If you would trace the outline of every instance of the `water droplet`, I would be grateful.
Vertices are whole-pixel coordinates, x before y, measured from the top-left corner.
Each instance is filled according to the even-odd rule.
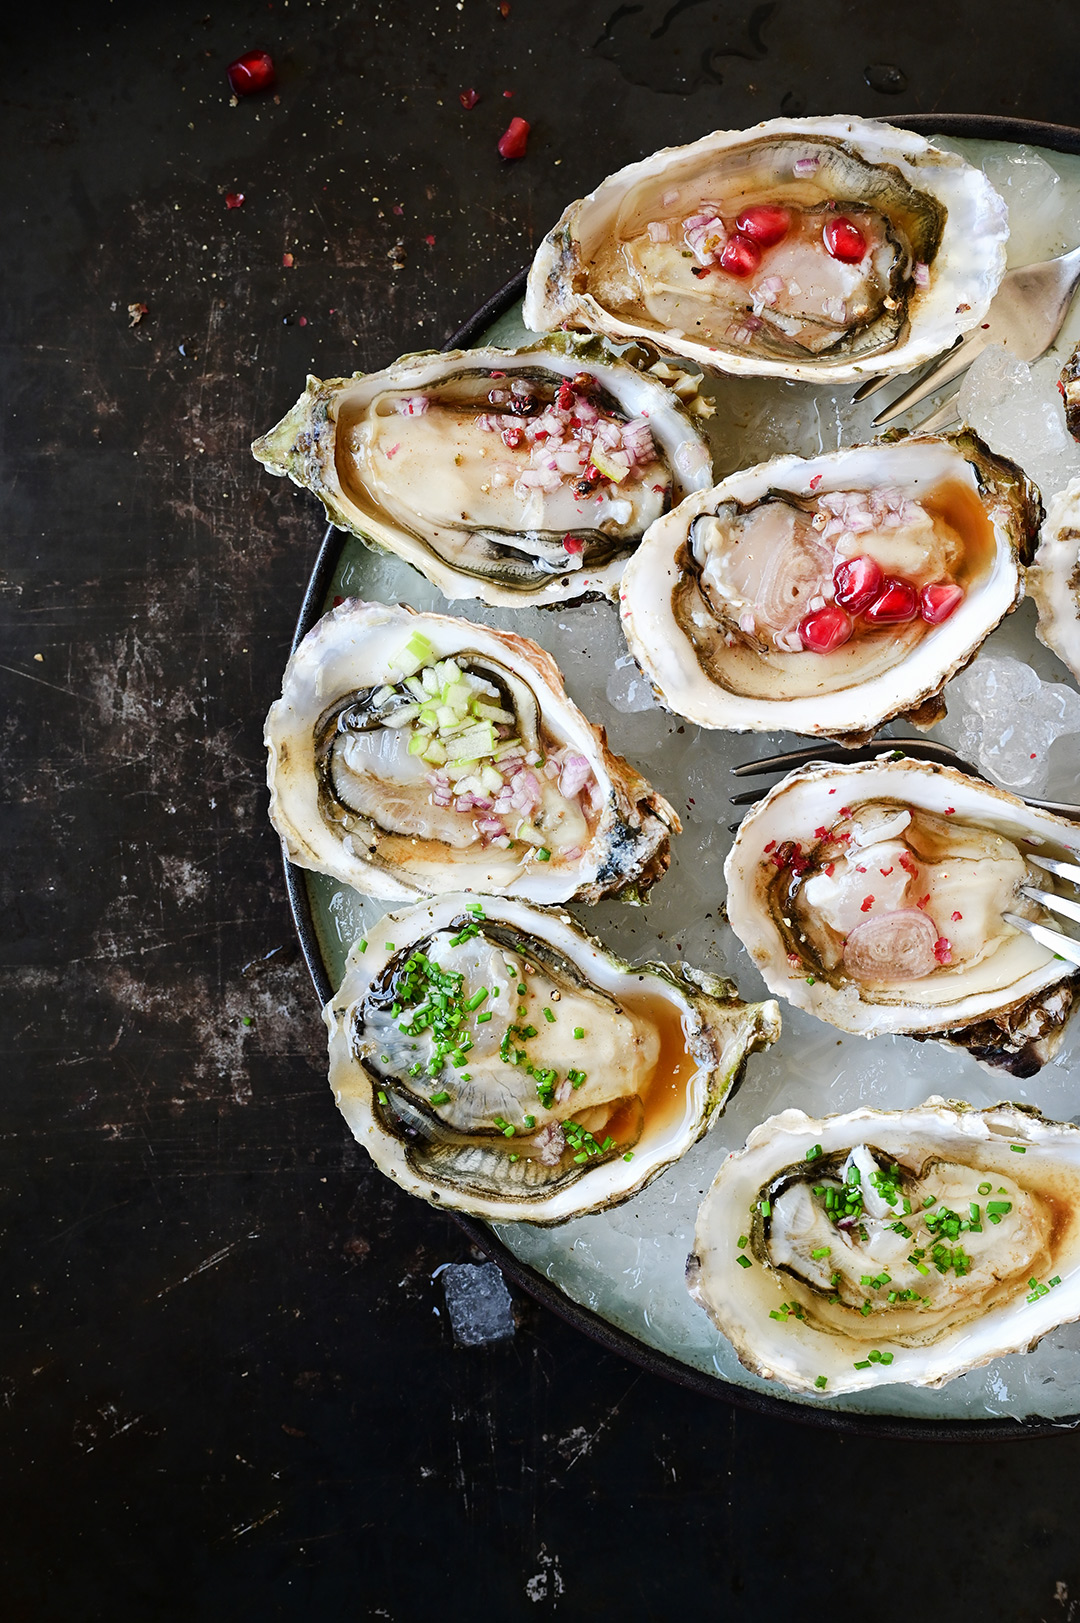
[[[783,114],[790,117],[802,116],[806,109],[806,99],[803,94],[795,91],[789,91],[783,98],[780,105],[780,109]]]
[[[874,90],[883,94],[899,94],[906,90],[908,83],[907,75],[897,65],[886,63],[875,63],[864,68],[864,77],[867,84]]]

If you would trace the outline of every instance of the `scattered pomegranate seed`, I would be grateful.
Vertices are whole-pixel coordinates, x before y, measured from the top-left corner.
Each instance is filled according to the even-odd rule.
[[[761,251],[757,244],[749,238],[736,233],[727,242],[721,254],[719,262],[721,268],[729,274],[741,278],[747,277],[756,271],[761,262]]]
[[[225,204],[227,209],[232,210],[241,208],[245,200],[245,194],[237,192],[233,192],[225,194]]]
[[[945,815],[953,815],[955,812],[955,807],[950,806],[945,808]]]
[[[520,427],[511,425],[502,431],[502,439],[507,448],[514,450],[520,447],[525,437],[524,429]]]
[[[952,614],[964,597],[964,590],[954,582],[929,584],[921,590],[920,598],[920,612],[924,620],[931,624],[940,624]]]
[[[503,95],[504,99],[512,99],[515,93],[511,90],[504,90]]]
[[[880,595],[865,611],[865,619],[874,625],[897,624],[909,621],[917,616],[919,604],[916,588],[909,582],[896,577],[885,577]]]
[[[850,816],[850,806],[842,806],[840,809],[840,817],[846,817]]]
[[[830,605],[806,615],[797,629],[805,647],[814,652],[826,653],[848,641],[854,629],[852,620],[842,607]]]
[[[404,213],[403,206],[399,204],[395,204],[392,208],[392,213],[397,217],[402,217]]]
[[[958,911],[954,911],[951,916],[951,920],[954,922],[961,921],[962,919],[962,913]]]
[[[498,9],[503,19],[509,16],[511,7],[510,6],[509,0],[501,0]]]
[[[828,219],[824,228],[823,239],[827,250],[832,257],[843,263],[857,263],[864,257],[866,250],[866,242],[864,236],[850,220],[843,216]]]
[[[828,877],[832,877],[835,870],[835,862],[829,862],[824,866],[824,871]]]
[[[282,256],[282,264],[284,268],[293,268],[294,264],[294,255],[290,252],[285,252]]]
[[[300,315],[298,325],[305,328],[308,323],[308,318],[305,316],[301,316]]]
[[[834,572],[835,601],[853,614],[857,614],[869,605],[880,593],[884,578],[882,569],[875,559],[867,555],[861,555],[839,564]]]
[[[524,157],[530,132],[530,124],[518,116],[511,120],[510,124],[498,143],[499,154],[505,160],[514,160]]]
[[[272,59],[267,52],[255,50],[247,52],[228,65],[226,71],[229,84],[235,95],[244,96],[271,88],[276,84],[276,75]]]
[[[856,871],[861,874],[867,872],[867,869],[865,865],[856,865]]]
[[[952,958],[952,951],[951,944],[948,939],[942,936],[935,942],[933,950],[935,958],[939,964],[948,964]]]
[[[860,905],[860,911],[865,913],[869,911],[875,900],[874,896],[871,894],[866,896]]]
[[[771,853],[775,846],[777,841],[773,840],[768,843],[764,848],[765,853]]]
[[[810,482],[810,489],[815,490],[822,481],[823,475],[819,474],[813,477]]]
[[[827,828],[823,825],[822,825],[815,829],[815,838],[821,839],[826,837],[828,832]]]
[[[770,247],[781,241],[790,228],[790,212],[781,206],[760,205],[745,209],[736,219],[736,231],[749,238],[763,248]]]
[[[425,235],[425,243],[429,246],[435,246],[436,237],[432,234]]]
[[[481,98],[478,92],[474,89],[470,88],[459,93],[459,100],[462,107],[466,110],[471,110],[476,106]]]
[[[1034,752],[1032,752],[1029,757],[1029,759],[1033,760],[1037,759],[1037,754]]]

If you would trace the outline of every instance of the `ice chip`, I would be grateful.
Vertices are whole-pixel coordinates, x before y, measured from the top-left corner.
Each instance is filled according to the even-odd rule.
[[[1065,246],[1067,195],[1059,174],[1036,149],[1024,145],[1000,147],[983,158],[982,166],[992,184],[1006,202],[1009,218],[1008,263],[1010,267],[1035,263],[1059,253]]]
[[[606,686],[606,698],[620,713],[635,713],[658,708],[650,683],[641,671],[632,655],[627,654],[616,660],[614,668]]]
[[[465,1263],[447,1265],[442,1274],[447,1309],[456,1341],[463,1346],[480,1346],[512,1337],[515,1331],[511,1297],[500,1270],[495,1263],[474,1264]]]
[[[1066,430],[1057,377],[1060,360],[1052,356],[1032,367],[1007,352],[1002,346],[991,345],[976,358],[965,378],[957,399],[962,419],[998,453],[1018,463],[1041,490],[1044,500],[1080,474],[1080,447]]]
[[[942,736],[965,759],[979,766],[987,775],[1007,788],[1038,791],[1045,787],[1049,771],[1048,752],[1055,739],[1080,732],[1080,696],[1068,685],[1044,682],[1030,666],[1015,658],[982,654],[948,687],[948,716],[939,729]]]

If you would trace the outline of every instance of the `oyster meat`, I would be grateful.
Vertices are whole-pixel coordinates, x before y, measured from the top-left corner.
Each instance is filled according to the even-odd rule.
[[[843,1030],[867,1036],[902,1033],[961,1045],[985,1063],[1025,1078],[1039,1069],[1060,1043],[1080,982],[1080,972],[1014,923],[1059,924],[1023,887],[1050,889],[1055,881],[1037,865],[1039,856],[1073,859],[1080,848],[1080,826],[1032,807],[987,783],[930,763],[887,757],[842,767],[814,764],[783,779],[743,821],[725,865],[729,921],[774,992]]]
[[[895,1381],[933,1388],[1006,1353],[1030,1351],[1049,1330],[1080,1317],[1080,1128],[1044,1119],[1037,1111],[1006,1104],[982,1110],[932,1097],[921,1107],[903,1111],[858,1110],[817,1120],[791,1108],[765,1122],[723,1163],[699,1212],[688,1272],[688,1287],[751,1371],[798,1392],[826,1397]]]
[[[621,339],[640,338],[720,371],[842,382],[885,370],[908,370],[943,351],[983,318],[1004,272],[1008,211],[982,172],[911,133],[857,118],[770,120],[750,130],[717,132],[687,146],[665,149],[610,176],[589,196],[570,205],[539,248],[530,272],[524,314],[530,328],[581,327]]]
[[[323,381],[310,377],[304,395],[280,423],[251,447],[260,463],[320,496],[330,522],[395,553],[417,568],[450,599],[479,598],[490,604],[516,607],[614,594],[623,567],[647,526],[681,498],[711,481],[711,459],[705,442],[685,401],[657,378],[622,360],[600,340],[557,335],[524,349],[433,352],[405,356],[383,372]]]
[[[682,966],[626,965],[562,914],[526,906],[513,899],[460,894],[441,897],[386,916],[351,954],[340,991],[323,1012],[329,1033],[331,1087],[351,1130],[381,1169],[409,1191],[433,1202],[491,1220],[553,1223],[618,1204],[643,1187],[709,1129],[740,1077],[748,1055],[774,1041],[780,1029],[776,1002],[744,1006],[731,984]]]
[[[567,696],[555,661],[531,640],[442,615],[349,599],[322,619],[295,650],[266,723],[271,818],[293,862],[342,880],[367,894],[392,899],[470,888],[509,893],[541,902],[591,901],[635,887],[642,893],[668,868],[670,834],[681,828],[674,810],[626,761],[608,750],[604,730],[589,723]]]
[[[1037,637],[1066,664],[1076,680],[1080,682],[1080,480],[1073,479],[1067,487],[1052,498],[1034,563],[1027,573],[1027,590],[1035,602],[1038,613]]]
[[[964,666],[1022,593],[1021,562],[1030,558],[1041,512],[1037,494],[1018,467],[993,454],[970,430],[944,436],[916,436],[858,446],[808,460],[789,455],[736,473],[711,490],[699,492],[651,527],[624,576],[619,599],[628,646],[668,707],[703,726],[737,730],[786,730],[855,741],[901,713],[931,724],[944,711],[938,697],[946,680]]]

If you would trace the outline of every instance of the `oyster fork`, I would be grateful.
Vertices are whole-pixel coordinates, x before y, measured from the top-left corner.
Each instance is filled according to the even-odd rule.
[[[1080,247],[1056,258],[1007,271],[990,306],[986,321],[963,336],[872,420],[876,428],[884,425],[960,376],[988,345],[1000,344],[1022,361],[1035,361],[1052,345],[1064,322],[1080,277]],[[957,414],[953,395],[917,427],[924,429],[941,427]],[[901,380],[905,373],[894,372],[868,381],[853,395],[860,402],[882,388]]]
[[[912,758],[950,766],[987,782],[984,774],[945,744],[930,740],[880,738],[853,750],[841,745],[812,745],[743,763],[731,769],[732,775],[739,778],[783,774],[814,762],[836,762]],[[1004,913],[1004,920],[1069,962],[1080,965],[1080,939],[1009,913]],[[1020,893],[1062,917],[1080,923],[1080,902],[1033,885],[1020,886]],[[1028,862],[1059,878],[1080,885],[1080,865],[1026,853]],[[1019,796],[1031,807],[1080,821],[1080,805]],[[756,802],[765,791],[759,788],[729,795],[730,803],[739,806]]]

